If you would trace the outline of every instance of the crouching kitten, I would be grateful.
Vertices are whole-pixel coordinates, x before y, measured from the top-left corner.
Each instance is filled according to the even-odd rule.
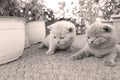
[[[47,27],[51,30],[50,33],[40,45],[39,48],[41,48],[45,46],[48,47],[48,52],[47,50],[46,54],[54,54],[57,49],[66,49],[70,50],[73,42],[75,38],[76,34],[76,32],[74,24],[70,23],[72,22],[64,21],[59,21]]]

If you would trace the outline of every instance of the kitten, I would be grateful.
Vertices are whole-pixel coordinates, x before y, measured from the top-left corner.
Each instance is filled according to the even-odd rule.
[[[87,40],[87,44],[77,53],[72,55],[71,58],[74,60],[83,59],[81,58],[87,57],[91,55],[94,55],[96,57],[103,57],[105,54],[107,58],[106,57],[105,65],[110,66],[115,66],[116,63],[115,62],[116,57],[119,52],[120,52],[118,48],[119,48],[117,43],[117,39],[115,31],[113,26],[111,25],[100,23],[93,23],[89,29],[87,30],[86,34]]]
[[[76,32],[74,24],[70,23],[72,22],[64,21],[59,21],[47,27],[52,30],[50,32],[50,33],[40,45],[39,48],[45,47],[43,46],[49,47],[48,52],[47,50],[46,54],[54,54],[57,48],[58,49],[66,49],[70,50],[73,42],[76,35]]]

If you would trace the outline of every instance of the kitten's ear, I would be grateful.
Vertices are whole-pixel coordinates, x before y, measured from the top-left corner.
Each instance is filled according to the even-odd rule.
[[[50,26],[47,26],[47,28],[51,30],[52,28],[51,24]]]
[[[106,25],[106,26],[103,27],[103,30],[106,32],[111,32],[112,31],[111,27],[110,27]]]
[[[54,26],[53,23],[52,25],[47,26],[47,27],[50,31]]]
[[[73,28],[69,28],[68,30],[69,32],[73,32]]]

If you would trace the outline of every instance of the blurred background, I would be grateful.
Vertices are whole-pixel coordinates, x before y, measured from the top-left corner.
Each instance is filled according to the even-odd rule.
[[[35,21],[40,20],[45,20],[46,26],[47,26],[54,23],[54,22],[62,20],[65,20],[73,22],[76,26],[77,32],[79,34],[84,34],[85,32],[86,27],[89,27],[90,24],[96,21],[107,20],[111,20],[111,16],[114,15],[119,15],[120,13],[120,0],[0,0],[0,16],[15,16],[25,18],[27,22]]]

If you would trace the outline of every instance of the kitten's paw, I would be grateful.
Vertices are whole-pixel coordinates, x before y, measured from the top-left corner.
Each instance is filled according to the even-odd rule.
[[[69,47],[66,49],[67,52],[71,52],[75,49],[73,47]]]
[[[83,57],[78,56],[74,54],[75,55],[73,55],[69,58],[74,61],[81,59]]]
[[[67,49],[66,50],[66,51],[71,53],[73,51],[69,48]]]
[[[55,53],[52,51],[47,51],[46,54],[49,55],[53,55]]]
[[[116,64],[116,62],[110,61],[105,61],[105,65],[104,63],[105,66],[114,67]]]
[[[40,49],[44,47],[44,44],[42,43],[37,47]]]

